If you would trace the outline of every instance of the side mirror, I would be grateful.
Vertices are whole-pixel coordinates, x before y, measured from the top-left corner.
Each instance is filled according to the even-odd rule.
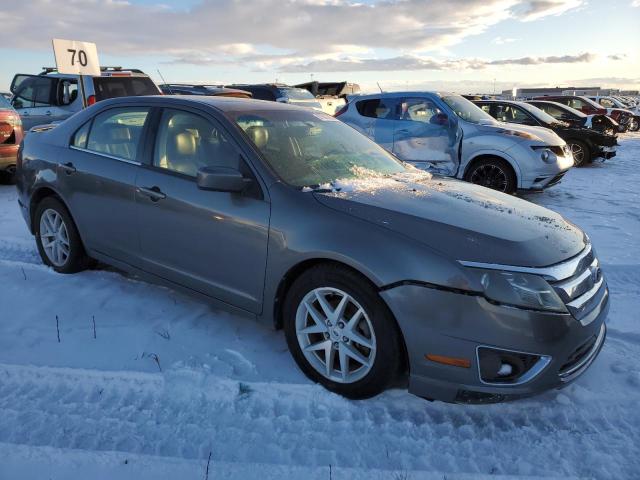
[[[205,190],[225,192],[233,192],[237,193],[241,192],[251,183],[251,179],[245,178],[239,170],[233,168],[223,167],[216,167],[208,166],[199,169],[197,175],[197,185],[199,189]]]

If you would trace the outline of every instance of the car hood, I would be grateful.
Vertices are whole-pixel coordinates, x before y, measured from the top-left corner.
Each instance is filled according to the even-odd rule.
[[[497,122],[496,124],[488,125],[481,125],[481,129],[489,129],[494,133],[498,130],[519,132],[520,133],[526,133],[537,137],[542,141],[522,139],[533,143],[543,145],[560,146],[566,143],[554,132],[547,128],[536,126],[528,126],[511,123]]]
[[[384,227],[422,243],[453,260],[457,260],[531,267],[548,266],[565,260],[577,254],[585,247],[586,238],[581,230],[556,213],[526,201],[482,187],[452,179],[426,174],[410,174],[388,178],[334,182],[332,190],[317,191],[312,194],[323,205]]]

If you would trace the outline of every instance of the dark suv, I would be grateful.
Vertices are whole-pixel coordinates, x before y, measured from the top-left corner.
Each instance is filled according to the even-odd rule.
[[[597,158],[609,159],[616,155],[615,148],[617,141],[616,135],[607,135],[588,128],[578,127],[556,119],[538,108],[525,102],[500,100],[482,100],[473,102],[486,112],[499,121],[524,125],[545,127],[552,130],[566,142],[572,152],[576,166],[580,166]]]
[[[632,112],[618,108],[606,108],[594,101],[584,96],[558,95],[560,96],[549,96],[535,97],[534,100],[546,100],[561,103],[580,111],[588,115],[593,115],[600,114],[609,116],[614,120],[619,123],[619,132],[626,132],[633,117]]]
[[[168,95],[185,95],[208,96],[221,96],[241,98],[252,98],[252,94],[246,90],[242,90],[215,85],[194,84],[176,83],[170,84],[160,84],[159,87],[163,94]]]
[[[273,101],[311,108],[319,111],[323,111],[322,106],[314,96],[308,90],[287,85],[273,83],[275,84],[238,84],[228,85],[225,87],[247,91],[251,93],[254,99],[262,100]]]

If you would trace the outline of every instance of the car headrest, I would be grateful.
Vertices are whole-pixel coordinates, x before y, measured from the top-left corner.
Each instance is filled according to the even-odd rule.
[[[183,132],[176,134],[174,138],[176,150],[178,154],[187,156],[194,155],[197,149],[197,143],[196,138],[191,132],[187,131],[183,131]]]
[[[112,141],[121,142],[127,142],[131,141],[132,137],[130,129],[126,126],[122,125],[117,125],[109,129],[110,135]]]
[[[262,126],[251,126],[246,129],[246,133],[253,142],[259,149],[264,147],[268,143],[269,139],[269,134],[268,129]]]

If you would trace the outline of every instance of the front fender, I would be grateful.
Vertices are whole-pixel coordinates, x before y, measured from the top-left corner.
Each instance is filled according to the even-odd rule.
[[[484,157],[489,156],[500,158],[509,163],[514,170],[516,176],[518,189],[522,187],[522,173],[519,165],[515,158],[506,151],[487,148],[476,150],[468,156],[465,156],[464,151],[464,145],[463,148],[463,163],[459,173],[456,177],[462,179],[466,175],[468,167],[477,159],[484,156]]]

